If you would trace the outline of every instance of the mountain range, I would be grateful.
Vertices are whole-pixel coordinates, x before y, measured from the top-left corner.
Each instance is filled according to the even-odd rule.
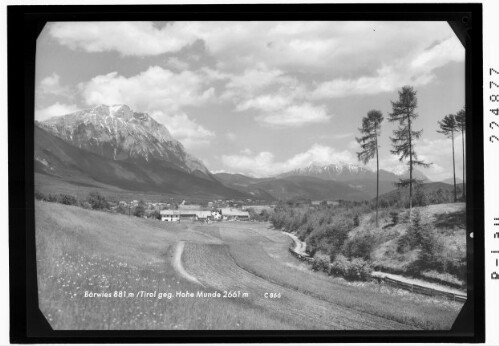
[[[100,105],[91,108],[35,123],[35,172],[59,178],[103,183],[134,191],[149,191],[197,197],[218,198],[247,198],[267,200],[306,198],[316,200],[334,199],[363,200],[372,198],[376,192],[376,172],[364,166],[342,163],[326,164],[312,163],[308,166],[287,172],[274,177],[262,178],[249,177],[241,174],[221,173],[211,174],[202,161],[187,152],[182,144],[171,135],[165,126],[159,123],[146,113],[136,112],[126,105]],[[381,169],[379,173],[380,194],[392,191],[396,182],[408,174],[400,175]],[[421,172],[414,170],[414,175],[419,179],[428,180]]]

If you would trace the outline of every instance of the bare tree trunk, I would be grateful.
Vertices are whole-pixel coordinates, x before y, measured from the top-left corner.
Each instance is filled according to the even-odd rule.
[[[454,144],[454,132],[452,129],[451,133],[452,143],[452,148],[453,166],[453,170],[454,188],[454,202],[457,202],[457,194],[456,183],[455,164]]]
[[[465,146],[464,133],[465,135],[464,129],[464,125],[463,125],[461,130],[462,136],[462,147],[463,153],[462,151],[463,161],[463,195],[463,200],[465,200],[466,196],[465,176]]]
[[[409,165],[409,187],[410,191],[409,200],[409,222],[411,226],[412,224],[412,183],[413,185],[412,176],[413,165],[412,156],[412,142],[411,125],[411,121],[410,116],[408,116],[408,120],[409,140],[409,152],[410,156]]]
[[[377,168],[376,172],[377,176],[377,182],[376,180],[377,185],[376,186],[377,190],[376,199],[376,227],[379,227],[378,217],[379,201],[379,159],[378,150],[377,135],[377,131],[375,131],[376,137],[375,136],[376,142],[376,152]]]

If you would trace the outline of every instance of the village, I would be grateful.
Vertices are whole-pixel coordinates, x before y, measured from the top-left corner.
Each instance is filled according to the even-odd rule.
[[[248,221],[252,220],[251,214],[272,211],[276,205],[250,200],[243,201],[229,200],[216,200],[203,203],[189,203],[184,200],[177,204],[173,199],[169,202],[155,202],[134,200],[130,201],[120,201],[110,208],[115,212],[138,216],[145,218],[157,219],[167,222],[196,221],[204,222],[221,221]],[[137,215],[137,209],[142,212]],[[261,203],[255,204],[257,202]]]
[[[156,219],[167,222],[196,221],[204,222],[221,221],[256,221],[260,220],[262,216],[270,214],[275,208],[277,204],[261,200],[216,200],[205,202],[194,201],[188,202],[185,199],[178,203],[171,198],[170,202],[157,202],[138,200],[113,202],[109,202],[110,210],[117,213],[130,215],[151,219]],[[316,208],[322,205],[333,206],[338,205],[339,201],[325,201],[300,199],[292,202],[287,202],[298,206],[307,206],[311,208]]]

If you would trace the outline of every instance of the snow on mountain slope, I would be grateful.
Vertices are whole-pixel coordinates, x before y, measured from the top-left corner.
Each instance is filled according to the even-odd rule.
[[[152,159],[167,162],[173,166],[190,173],[198,171],[209,177],[210,173],[203,163],[187,152],[181,143],[173,138],[165,126],[159,123],[146,113],[135,112],[126,105],[101,105],[58,117],[54,117],[37,124],[62,139],[78,147],[115,160],[125,161],[144,161],[148,162]]]

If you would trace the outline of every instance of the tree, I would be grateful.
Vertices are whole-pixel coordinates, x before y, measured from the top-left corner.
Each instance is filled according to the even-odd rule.
[[[461,133],[462,141],[462,146],[463,166],[463,199],[467,198],[466,197],[465,180],[465,134],[466,116],[466,112],[464,107],[459,111],[458,111],[455,117],[456,119],[456,123],[458,128]]]
[[[110,207],[109,206],[108,202],[104,196],[103,196],[98,192],[92,192],[87,196],[87,201],[90,205],[92,209],[102,210],[103,209],[107,209]]]
[[[145,214],[145,206],[146,206],[145,202],[141,200],[135,209],[133,214],[137,217],[143,217]]]
[[[377,189],[376,198],[376,227],[379,226],[378,220],[379,198],[379,150],[378,139],[380,132],[381,123],[383,120],[383,116],[381,112],[377,110],[370,110],[367,114],[367,116],[362,119],[362,126],[359,130],[363,137],[355,138],[360,145],[361,151],[357,153],[358,160],[366,164],[376,155],[376,185]]]
[[[413,172],[414,166],[419,166],[428,167],[430,164],[418,159],[417,155],[414,149],[415,145],[415,140],[421,138],[422,130],[416,131],[413,128],[413,121],[419,116],[415,111],[417,107],[417,101],[416,92],[412,86],[404,86],[398,93],[399,97],[397,101],[391,101],[392,105],[392,113],[389,114],[389,122],[399,122],[399,127],[393,131],[394,137],[390,137],[394,149],[390,153],[398,155],[401,162],[408,159],[409,173],[409,179],[402,179],[396,184],[400,187],[405,187],[409,186],[409,222],[411,222],[413,187],[414,184],[421,183],[418,179],[413,179]]]
[[[437,132],[442,134],[449,138],[451,138],[452,142],[452,149],[453,171],[454,195],[454,202],[457,202],[456,176],[455,171],[455,163],[454,140],[454,134],[458,129],[456,120],[455,115],[449,114],[444,117],[441,121],[437,121],[440,128]]]

